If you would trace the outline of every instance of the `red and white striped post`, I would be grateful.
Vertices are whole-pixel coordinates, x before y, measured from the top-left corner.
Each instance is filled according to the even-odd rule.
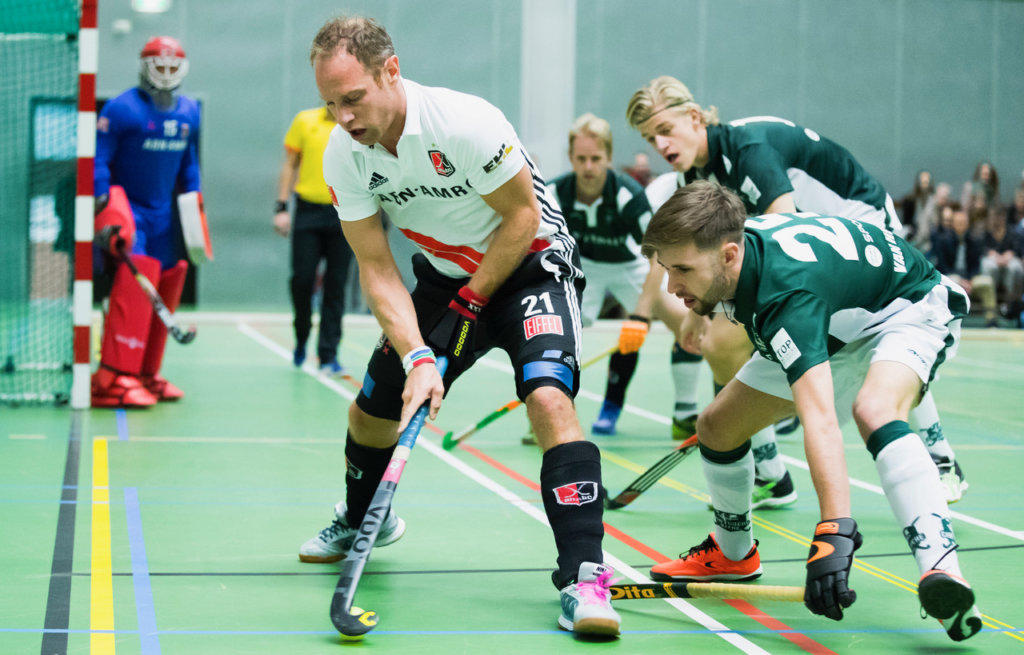
[[[79,34],[79,85],[77,139],[77,171],[75,213],[75,248],[73,298],[73,366],[71,396],[71,406],[75,409],[84,409],[90,406],[92,294],[92,245],[94,229],[94,184],[93,171],[96,142],[95,80],[98,64],[97,0],[82,0]]]

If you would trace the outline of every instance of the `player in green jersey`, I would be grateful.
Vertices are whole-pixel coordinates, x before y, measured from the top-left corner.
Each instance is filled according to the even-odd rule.
[[[961,320],[970,307],[966,293],[893,232],[864,221],[807,214],[773,214],[747,219],[747,209],[736,194],[714,182],[696,181],[681,188],[655,213],[642,241],[643,255],[652,256],[668,271],[668,289],[697,314],[706,315],[720,307],[723,314],[743,327],[757,350],[698,418],[699,447],[714,509],[714,532],[680,559],[651,568],[655,580],[749,580],[763,572],[751,528],[751,493],[755,473],[749,438],[765,426],[795,412],[802,421],[807,460],[819,501],[821,521],[816,526],[807,563],[805,603],[811,611],[839,621],[857,596],[847,585],[854,552],[863,542],[852,515],[841,425],[852,416],[875,463],[883,490],[921,573],[918,596],[926,613],[940,620],[952,640],[965,640],[982,628],[973,593],[960,571],[950,513],[929,454],[906,420],[933,378],[939,365],[956,354]]]
[[[678,187],[697,179],[714,179],[739,195],[750,215],[784,212],[805,211],[842,216],[869,222],[899,233],[899,224],[891,198],[882,187],[845,148],[809,129],[776,117],[753,117],[719,125],[716,107],[702,109],[684,83],[665,75],[650,82],[634,94],[627,109],[627,119],[679,174]],[[956,502],[968,486],[950,445],[943,435],[936,406],[931,394],[927,394],[909,418],[927,447],[943,479],[943,497],[949,502]],[[726,383],[750,354],[751,346],[741,330],[717,316],[707,329],[701,322],[692,322],[690,329],[703,330],[702,351],[712,369],[716,387]],[[784,498],[793,486],[777,453],[774,436],[768,429],[753,440],[758,464],[758,499]]]

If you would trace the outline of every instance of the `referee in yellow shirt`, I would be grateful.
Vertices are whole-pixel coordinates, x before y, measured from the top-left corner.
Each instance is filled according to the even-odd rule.
[[[325,107],[300,111],[294,118],[284,138],[285,158],[280,174],[273,221],[275,230],[282,236],[291,235],[291,266],[290,289],[294,312],[294,326],[296,345],[293,355],[294,366],[301,366],[306,356],[306,343],[311,331],[312,299],[320,260],[326,261],[317,350],[321,373],[340,378],[343,370],[336,356],[342,333],[342,320],[348,271],[353,254],[342,233],[339,220],[323,177],[323,154],[331,131],[336,123]],[[295,191],[294,221],[288,213],[287,199]]]

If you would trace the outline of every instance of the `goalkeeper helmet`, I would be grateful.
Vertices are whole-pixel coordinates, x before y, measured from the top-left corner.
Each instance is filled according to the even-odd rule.
[[[145,43],[140,55],[140,71],[143,79],[157,89],[163,91],[170,91],[176,89],[181,83],[188,71],[188,61],[184,51],[178,40],[167,36],[156,36]]]

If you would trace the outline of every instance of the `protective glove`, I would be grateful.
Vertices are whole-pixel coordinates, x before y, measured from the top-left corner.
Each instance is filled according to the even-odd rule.
[[[120,256],[127,245],[125,239],[120,236],[121,225],[107,225],[95,233],[93,243],[103,251],[114,256]]]
[[[804,603],[811,612],[839,621],[843,618],[843,609],[851,606],[856,600],[856,592],[848,587],[848,578],[853,559],[853,553],[862,545],[863,539],[857,528],[856,522],[851,518],[840,518],[818,522],[806,566],[807,570]]]
[[[629,354],[637,352],[642,346],[649,329],[650,319],[646,317],[634,314],[631,314],[626,321],[623,322],[620,332],[618,345],[618,349],[621,354]]]
[[[468,367],[472,359],[474,333],[479,315],[490,299],[473,292],[468,286],[461,287],[427,337],[428,342],[436,352],[445,354],[448,358],[448,368],[444,377],[446,385]]]

